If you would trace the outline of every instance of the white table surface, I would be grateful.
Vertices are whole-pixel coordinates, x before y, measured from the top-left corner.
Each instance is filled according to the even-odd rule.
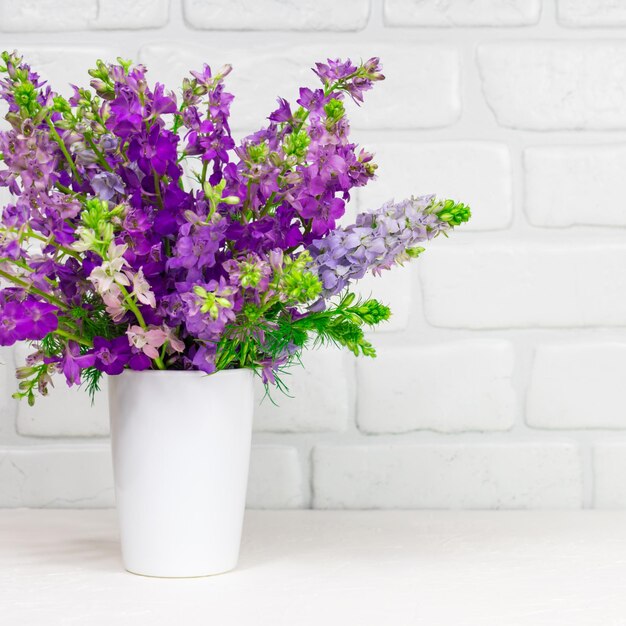
[[[247,513],[239,569],[225,575],[194,579],[155,579],[132,575],[121,569],[114,511],[0,510],[0,624],[8,626],[126,626],[281,626],[336,625],[349,626],[449,626],[531,626],[626,625],[626,512],[332,512],[308,511]]]

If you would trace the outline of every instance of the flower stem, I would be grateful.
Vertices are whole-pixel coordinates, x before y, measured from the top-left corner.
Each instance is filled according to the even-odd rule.
[[[69,340],[74,341],[84,346],[89,347],[93,347],[93,344],[89,341],[82,338],[74,334],[59,328],[54,333]]]
[[[1,270],[0,271],[0,277],[5,278],[5,279],[22,288],[26,291],[37,295],[63,310],[67,310],[67,306],[59,299],[35,287],[31,284],[21,279]]]
[[[163,210],[164,206],[161,191],[160,185],[161,181],[156,171],[153,170],[153,176],[155,188],[155,192],[160,209]]]
[[[81,177],[77,170],[76,166],[70,155],[64,142],[55,127],[53,122],[48,118],[47,121],[49,127],[51,131],[51,134],[59,146],[78,183],[81,184],[83,182]]]
[[[147,330],[147,326],[144,318],[136,304],[124,286],[116,283],[121,292],[124,297],[124,301],[125,301],[129,308],[135,316],[139,324],[143,330]],[[159,369],[163,370],[167,369],[161,357],[157,357],[154,361]]]
[[[80,255],[72,250],[61,245],[53,241],[49,237],[45,237],[36,233],[31,230],[25,233],[27,237],[32,238],[45,243],[48,245],[52,245],[65,254],[74,258],[79,261],[82,261]]]
[[[97,147],[91,138],[86,136],[86,140],[88,144],[96,156],[98,163],[108,171],[113,173],[113,170],[109,164],[105,159],[103,154]]]

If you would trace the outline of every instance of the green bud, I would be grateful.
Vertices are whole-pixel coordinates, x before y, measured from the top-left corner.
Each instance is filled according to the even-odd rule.
[[[332,99],[323,107],[327,115],[327,126],[332,126],[336,124],[339,120],[343,118],[345,114],[345,110],[344,105],[342,101],[337,99]]]
[[[417,246],[419,247],[407,248],[405,251],[406,255],[410,258],[416,258],[422,253],[426,250],[422,247]]]
[[[288,156],[293,155],[300,159],[306,156],[310,142],[310,137],[304,129],[299,130],[299,131],[288,134],[285,138],[283,145],[284,153]]]
[[[440,211],[436,213],[440,220],[447,223],[451,226],[457,226],[469,220],[471,216],[471,212],[470,208],[462,203],[458,203],[458,204],[451,200],[445,200]]]
[[[28,378],[37,372],[36,368],[30,367],[18,367],[15,372],[16,378],[19,380],[23,380]]]
[[[346,307],[350,306],[354,301],[356,299],[356,295],[353,293],[348,293],[342,300],[340,304],[341,306]]]
[[[269,153],[269,146],[267,141],[264,141],[258,144],[252,144],[248,145],[247,149],[248,155],[250,159],[253,163],[261,163],[267,160]]]
[[[40,107],[39,103],[37,101],[37,91],[34,86],[28,79],[14,86],[13,93],[15,103],[31,117],[35,115]]]
[[[391,315],[390,308],[373,299],[369,299],[350,310],[359,318],[359,323],[363,322],[371,326],[375,325],[383,321],[388,320]]]

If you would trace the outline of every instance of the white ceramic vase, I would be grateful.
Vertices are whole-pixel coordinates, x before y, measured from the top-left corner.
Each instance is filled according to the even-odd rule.
[[[196,371],[128,371],[110,378],[109,391],[114,477],[123,560],[127,570],[137,574],[161,577],[191,577],[218,574],[233,569],[237,564],[245,504],[250,448],[253,401],[252,370],[224,370],[210,376]]]

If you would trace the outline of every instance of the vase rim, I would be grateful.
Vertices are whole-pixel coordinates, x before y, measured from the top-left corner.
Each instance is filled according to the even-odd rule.
[[[175,370],[171,369],[161,370],[155,370],[151,369],[141,370],[124,369],[122,374],[129,374],[138,375],[142,374],[159,375],[191,375],[207,377],[212,377],[218,374],[227,374],[231,375],[236,373],[247,372],[253,373],[252,368],[231,368],[229,369],[219,370],[211,374],[208,374],[200,370]]]

